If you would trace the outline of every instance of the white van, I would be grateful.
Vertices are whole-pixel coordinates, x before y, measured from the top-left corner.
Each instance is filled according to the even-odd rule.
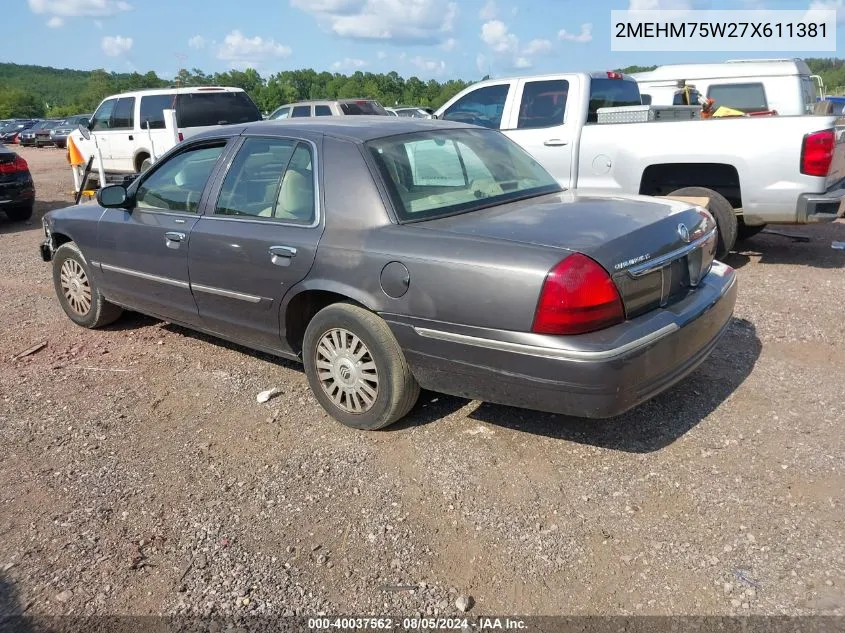
[[[179,141],[218,125],[245,123],[262,119],[259,109],[242,89],[230,87],[192,87],[144,90],[109,96],[101,102],[91,119],[88,127],[96,138],[103,160],[103,168],[107,173],[128,174],[143,172],[151,163],[151,157],[159,157],[177,143],[173,133],[166,129],[163,110],[175,109]],[[95,155],[94,139],[85,140],[77,129],[71,136],[84,157]]]
[[[675,100],[680,81],[693,87],[703,96],[715,99],[715,107],[724,106],[747,112],[762,112],[774,110],[781,115],[795,115],[812,114],[818,96],[824,98],[824,87],[820,76],[812,75],[807,63],[800,59],[748,59],[744,60],[731,60],[721,63],[674,64],[661,66],[652,71],[630,74],[638,83],[644,103],[658,106],[679,105]]]

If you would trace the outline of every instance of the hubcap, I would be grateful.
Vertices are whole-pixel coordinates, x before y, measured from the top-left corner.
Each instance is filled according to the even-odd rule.
[[[73,311],[81,316],[87,314],[91,307],[91,289],[85,272],[81,265],[74,259],[67,259],[62,264],[60,272],[60,278],[62,290],[65,298],[68,304]]]
[[[367,412],[374,405],[378,395],[379,380],[376,365],[368,348],[356,335],[345,329],[337,328],[325,332],[317,344],[316,355],[316,370],[323,391],[331,398],[335,405],[346,412],[359,414]]]

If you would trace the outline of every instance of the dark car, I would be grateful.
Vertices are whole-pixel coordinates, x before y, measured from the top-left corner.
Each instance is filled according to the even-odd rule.
[[[285,358],[301,360],[315,397],[336,420],[356,428],[377,430],[401,418],[412,409],[421,387],[469,398],[591,418],[612,417],[654,396],[687,375],[706,358],[729,326],[736,298],[736,273],[714,258],[717,237],[714,218],[702,208],[675,201],[635,196],[590,197],[563,191],[555,179],[513,141],[497,131],[445,121],[392,117],[328,117],[224,126],[184,140],[126,188],[114,184],[98,191],[97,203],[48,212],[40,255],[52,264],[57,299],[71,320],[87,328],[104,327],[128,308]]]
[[[21,119],[8,122],[0,129],[0,143],[9,144],[19,142],[19,135],[26,130],[30,128],[38,122],[37,120]]]
[[[34,183],[27,162],[14,151],[0,144],[0,211],[4,212],[11,221],[25,221],[32,216],[35,198]]]
[[[36,147],[44,147],[54,145],[52,137],[52,133],[60,124],[62,120],[48,120],[35,131],[35,143]]]
[[[41,128],[49,124],[50,120],[41,120],[35,122],[32,126],[20,132],[18,141],[21,146],[36,146],[36,134]]]
[[[69,117],[59,122],[53,130],[51,136],[53,144],[60,148],[65,148],[67,144],[67,139],[69,135],[81,125],[87,126],[93,114],[82,114]]]

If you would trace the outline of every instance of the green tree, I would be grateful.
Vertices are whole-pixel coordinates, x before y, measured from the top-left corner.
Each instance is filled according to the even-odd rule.
[[[2,88],[0,91],[0,118],[31,118],[43,116],[45,109],[43,105],[34,94],[28,93],[23,90],[16,88]]]

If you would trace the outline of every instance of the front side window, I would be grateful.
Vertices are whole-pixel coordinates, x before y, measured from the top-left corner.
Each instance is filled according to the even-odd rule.
[[[172,157],[157,167],[139,186],[135,197],[137,208],[155,209],[174,212],[197,213],[201,197],[208,180],[225,145],[224,140],[212,145],[206,145],[189,149]]]
[[[100,131],[110,129],[112,115],[114,111],[117,101],[117,99],[108,99],[101,104],[93,116],[90,129],[93,131]]]
[[[140,118],[141,128],[146,130],[149,123],[149,129],[165,129],[165,121],[163,111],[167,109],[174,109],[175,105],[175,94],[162,94],[158,95],[149,95],[141,97],[140,108]]]
[[[135,97],[119,98],[113,114],[112,119],[112,129],[133,129],[134,125],[134,121]]]
[[[733,84],[711,85],[708,91],[707,97],[714,99],[716,107],[723,106],[747,113],[752,112],[760,112],[768,110],[766,95],[762,83],[747,83],[743,84]]]
[[[291,108],[286,106],[276,110],[272,115],[271,113],[270,119],[273,120],[284,119],[289,117]]]
[[[500,127],[502,115],[510,88],[510,84],[506,83],[479,88],[463,96],[445,111],[442,118],[448,120],[473,124],[495,129]]]
[[[315,218],[315,192],[311,148],[307,143],[290,139],[251,137],[245,140],[234,159],[222,185],[215,212],[219,216],[244,216],[297,224],[311,225]]]
[[[497,131],[466,129],[414,133],[373,140],[365,144],[386,184],[400,222],[423,220],[468,212],[494,205],[561,191],[560,185],[543,167],[518,145]]]
[[[523,91],[517,127],[519,129],[544,128],[562,125],[564,120],[566,101],[569,89],[569,82],[565,80],[549,80],[547,81],[530,81],[525,84]]]

